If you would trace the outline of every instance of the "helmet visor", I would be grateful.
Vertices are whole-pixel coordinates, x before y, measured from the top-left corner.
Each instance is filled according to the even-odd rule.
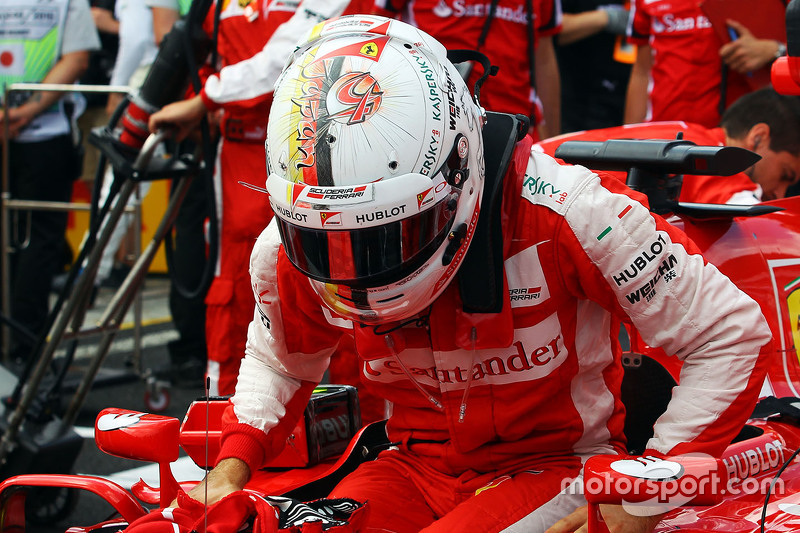
[[[378,226],[348,230],[325,230],[303,227],[292,224],[280,217],[276,217],[285,251],[293,264],[303,273],[313,279],[324,282],[346,285],[352,288],[363,289],[390,284],[403,279],[417,270],[428,260],[444,241],[452,225],[454,212],[447,199],[442,199],[430,208],[404,219]]]

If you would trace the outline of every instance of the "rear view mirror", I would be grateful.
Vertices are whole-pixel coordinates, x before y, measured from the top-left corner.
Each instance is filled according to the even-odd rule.
[[[99,449],[108,454],[125,458],[158,463],[168,463],[177,460],[179,456],[179,437],[180,421],[175,418],[117,408],[107,408],[100,412],[95,422],[95,440]]]

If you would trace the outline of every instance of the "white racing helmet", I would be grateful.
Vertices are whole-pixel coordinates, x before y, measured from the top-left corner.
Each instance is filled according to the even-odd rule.
[[[334,313],[366,325],[407,319],[428,307],[454,277],[469,245],[477,223],[484,181],[484,163],[481,131],[484,115],[448,58],[444,47],[430,36],[402,22],[375,16],[355,15],[319,23],[297,49],[276,84],[267,130],[267,187],[285,251],[294,266],[307,276],[316,292]]]

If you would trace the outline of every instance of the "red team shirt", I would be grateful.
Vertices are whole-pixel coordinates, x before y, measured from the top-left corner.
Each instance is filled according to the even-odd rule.
[[[720,118],[719,107],[721,94],[722,66],[719,50],[722,44],[711,24],[700,8],[698,0],[635,0],[633,7],[633,18],[631,42],[642,45],[651,45],[653,57],[650,79],[647,121],[684,120],[710,127],[717,127]],[[727,79],[726,107],[738,98],[751,90],[744,77],[729,70]]]
[[[255,0],[243,8],[238,1],[226,0],[220,22],[220,40],[218,48],[223,69],[207,81],[201,95],[207,108],[213,111],[223,106],[228,113],[244,114],[263,125],[267,118],[274,84],[281,72],[288,56],[294,49],[299,38],[305,34],[317,23],[327,18],[370,11],[372,0],[306,0],[289,2],[282,0],[261,0],[260,4]],[[213,27],[213,11],[206,20],[205,29],[210,33]],[[246,9],[258,6],[258,17],[248,16]]]
[[[231,394],[234,388],[239,362],[244,352],[246,329],[244,325],[251,316],[252,298],[248,277],[242,270],[255,238],[272,217],[267,199],[242,186],[237,182],[263,183],[266,122],[272,99],[272,92],[260,91],[260,97],[248,100],[241,106],[224,98],[208,108],[223,110],[220,126],[221,137],[215,170],[216,205],[219,218],[218,260],[214,278],[206,296],[206,323],[213,326],[205,329],[210,363],[208,368],[212,394]],[[217,47],[220,60],[216,68],[232,68],[259,52],[280,26],[292,17],[298,3],[275,0],[255,0],[249,3],[238,0],[222,0]],[[208,106],[207,90],[209,86],[219,87],[219,73],[207,79],[201,95]],[[212,6],[203,28],[210,34],[213,30],[215,10]]]

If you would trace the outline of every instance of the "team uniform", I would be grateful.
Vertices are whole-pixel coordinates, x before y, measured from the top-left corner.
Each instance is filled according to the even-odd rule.
[[[220,125],[220,138],[214,175],[219,226],[218,255],[215,276],[206,296],[206,340],[208,352],[208,372],[212,385],[212,394],[231,394],[233,382],[244,348],[245,323],[249,318],[248,302],[252,297],[247,276],[242,272],[241,265],[247,260],[254,240],[263,226],[268,223],[272,215],[268,205],[263,199],[238,183],[263,171],[263,144],[265,136],[265,119],[269,112],[270,96],[266,96],[248,107],[236,108],[217,105],[209,109],[224,108]],[[292,15],[295,4],[277,1],[244,3],[230,0],[223,4],[219,22],[218,49],[223,68],[248,58],[261,50],[279,25],[287,21]],[[212,8],[205,30],[211,34],[214,12]]]
[[[581,503],[560,493],[564,479],[577,477],[586,455],[624,452],[623,409],[618,396],[622,375],[617,331],[626,314],[648,343],[686,360],[679,385],[647,448],[658,453],[721,452],[749,414],[765,372],[765,360],[757,355],[770,336],[758,306],[702,258],[693,242],[642,206],[641,198],[612,177],[601,177],[580,167],[559,166],[551,157],[530,150],[530,138],[519,143],[506,176],[503,201],[505,301],[501,314],[464,314],[456,284],[451,284],[416,321],[398,329],[386,326],[391,342],[370,327],[356,327],[354,332],[365,382],[394,405],[387,427],[388,437],[398,446],[350,475],[331,495],[370,502],[371,524],[395,524],[398,531],[418,531],[437,520],[427,531],[466,530],[499,530],[517,523],[533,529],[549,525]],[[249,267],[258,302],[238,383],[220,457],[238,457],[257,469],[280,449],[324,371],[342,333],[342,321],[322,305],[303,274],[289,262],[274,222],[258,238]],[[700,286],[718,296],[714,301],[694,297]],[[399,506],[395,494],[405,495]]]
[[[683,139],[693,142],[699,146],[724,146],[725,133],[722,128],[710,129],[697,124],[680,121],[664,121],[650,123],[634,124],[617,127],[585,131],[567,134],[541,141],[533,148],[552,156],[561,144],[568,141],[603,141],[613,139],[656,139],[675,140],[678,133],[683,134]],[[683,202],[750,205],[762,201],[762,188],[743,172],[729,176],[684,175],[679,200]],[[623,172],[610,171],[606,172],[625,182],[627,176]]]
[[[510,146],[510,162],[501,188],[487,187],[483,137],[484,115],[438,41],[408,24],[373,15],[333,19],[316,26],[297,47],[275,86],[267,136],[267,189],[275,217],[257,239],[250,260],[251,283],[256,300],[232,405],[225,412],[219,459],[240,458],[253,472],[281,451],[342,340],[354,338],[364,384],[393,406],[386,428],[392,447],[345,478],[330,494],[368,503],[368,531],[499,531],[510,527],[540,532],[583,502],[582,494],[564,488],[579,484],[583,459],[593,454],[625,451],[619,323],[629,320],[649,345],[660,347],[684,361],[680,382],[648,445],[650,453],[721,452],[750,413],[764,378],[766,360],[759,355],[771,336],[758,305],[709,264],[685,235],[645,208],[644,199],[615,178],[558,162],[533,150],[530,136]],[[500,272],[471,282],[496,285],[503,303],[495,312],[467,312],[456,276],[469,273],[461,264],[496,251]],[[503,231],[490,250],[474,249],[483,201],[497,208]],[[247,476],[245,465],[229,460],[208,480],[229,489]],[[519,123],[509,119],[508,140],[516,139]]]
[[[651,46],[653,60],[650,75],[647,121],[686,120],[711,128],[716,127],[720,119],[720,103],[722,95],[722,72],[723,66],[719,53],[722,43],[696,0],[636,0],[632,6],[633,16],[631,42]],[[728,70],[723,109],[751,90],[746,80],[741,74]],[[746,25],[747,21],[738,21]]]
[[[488,110],[529,116],[538,124],[542,119],[542,104],[532,86],[530,78],[529,42],[526,1],[499,1],[484,44],[480,49],[499,69],[498,75],[488,80],[481,90],[481,105]],[[449,49],[476,49],[487,18],[489,3],[479,0],[467,0],[444,2],[437,0],[375,0],[377,13],[389,16],[400,15],[401,19],[433,35]],[[533,0],[531,4],[534,10],[532,51],[537,45],[539,37],[552,36],[560,32],[562,14],[559,0]],[[481,73],[481,67],[473,68],[467,83],[471,88]]]

